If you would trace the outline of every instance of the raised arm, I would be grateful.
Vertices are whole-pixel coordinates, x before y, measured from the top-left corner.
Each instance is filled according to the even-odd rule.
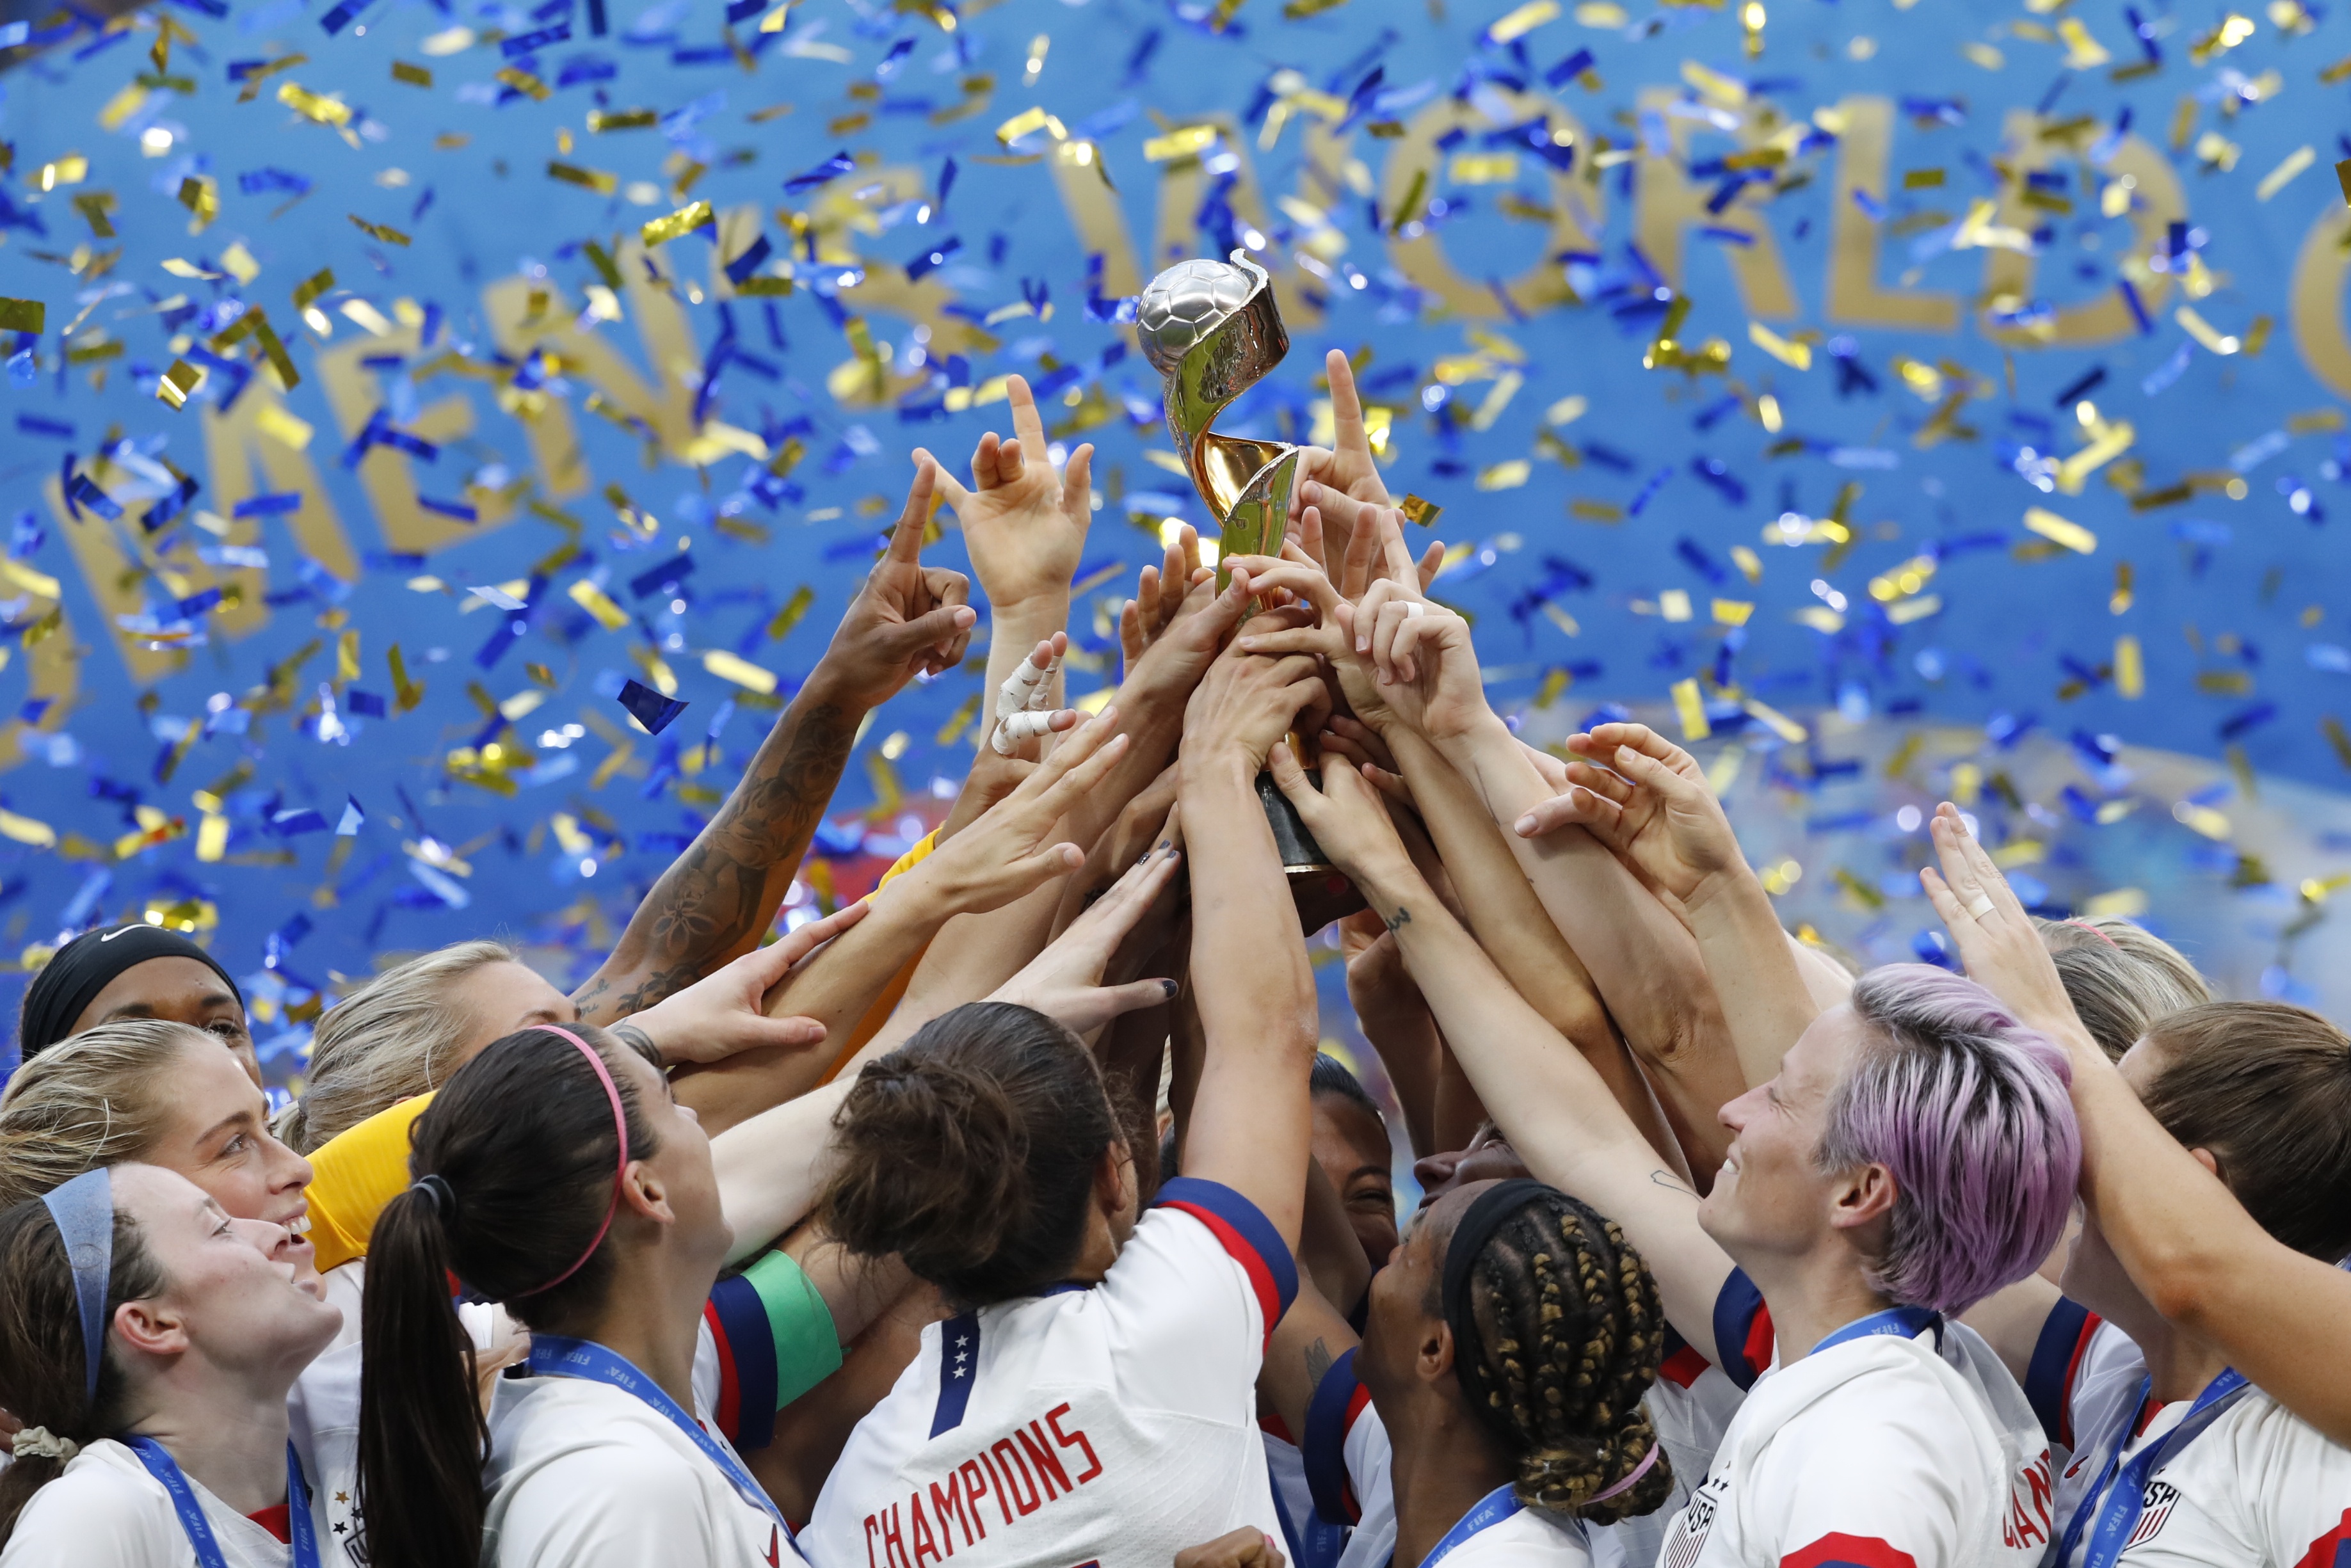
[[[1552,1022],[1604,1063],[1603,1077],[1648,1130],[1660,1131],[1647,1085],[1623,1055],[1618,1034],[1653,1070],[1666,1120],[1690,1166],[1710,1176],[1729,1139],[1713,1113],[1748,1087],[1729,1050],[1719,1007],[1691,936],[1604,847],[1578,831],[1535,842],[1494,830],[1550,790],[1486,703],[1463,622],[1424,597],[1395,514],[1362,509],[1337,588],[1310,570],[1289,565],[1268,571],[1264,580],[1311,600],[1322,618],[1319,626],[1249,639],[1258,648],[1311,647],[1333,662],[1356,716],[1384,737],[1415,792],[1464,900],[1477,883],[1485,914],[1471,913],[1472,924],[1497,933],[1494,955],[1506,972],[1536,987],[1528,994]],[[1439,742],[1429,723],[1432,695],[1378,664],[1372,632],[1426,616],[1459,630],[1452,679],[1436,708],[1438,723],[1488,722],[1510,747],[1489,780]],[[1385,557],[1375,581],[1370,565],[1375,547]]]
[[[1606,724],[1568,741],[1580,759],[1569,765],[1567,791],[1531,811],[1514,826],[1530,838],[1568,822],[1584,826],[1678,910],[1696,938],[1718,995],[1738,1005],[1728,1009],[1730,1035],[1750,1083],[1776,1077],[1780,1058],[1824,1008],[1808,983],[1794,950],[1695,758],[1643,725]]]
[[[1713,1347],[1713,1312],[1731,1260],[1698,1224],[1698,1197],[1682,1176],[1661,1161],[1584,1058],[1520,997],[1463,927],[1442,907],[1405,853],[1368,784],[1344,761],[1326,761],[1322,791],[1315,790],[1299,768],[1275,758],[1276,776],[1323,849],[1353,877],[1392,931],[1451,1046],[1506,1136],[1537,1176],[1584,1200],[1622,1226],[1656,1274],[1668,1318],[1687,1341]]]
[[[949,920],[960,915],[987,912],[1029,896],[1075,866],[1082,858],[1075,845],[1057,840],[1055,831],[1070,803],[1114,766],[1126,743],[1113,733],[1116,715],[1108,711],[1068,737],[1055,755],[972,824],[877,894],[872,913],[768,998],[770,1013],[810,1014],[837,1032],[856,1021],[904,964]],[[820,1067],[812,1052],[767,1051],[744,1053],[677,1081],[677,1096],[714,1126],[722,1127],[808,1089]]]
[[[1947,802],[1930,824],[1941,868],[1922,871],[1922,882],[1955,941],[1968,973],[2067,1051],[2083,1150],[2081,1193],[2108,1245],[2150,1304],[2184,1331],[2223,1350],[2235,1369],[2335,1442],[2351,1444],[2351,1273],[2296,1252],[2265,1233],[2220,1180],[2157,1123],[2080,1022],[2023,907],[1993,862]]]
[[[582,1021],[602,1023],[648,1009],[748,950],[770,925],[838,782],[862,719],[920,672],[940,673],[960,661],[976,619],[962,573],[921,565],[919,552],[937,473],[927,459],[920,463],[887,550],[852,601],[826,653],[791,701],[721,809],[643,899],[608,959],[574,995]]]
[[[1183,1175],[1221,1182],[1254,1203],[1293,1250],[1298,1241],[1311,1121],[1309,1080],[1319,1031],[1314,989],[1302,935],[1254,779],[1299,713],[1322,695],[1322,684],[1311,657],[1268,658],[1229,650],[1213,664],[1187,707],[1182,747],[1180,806],[1186,829],[1193,905],[1192,977],[1207,1049],[1183,1153]],[[1233,579],[1247,592],[1245,571]]]

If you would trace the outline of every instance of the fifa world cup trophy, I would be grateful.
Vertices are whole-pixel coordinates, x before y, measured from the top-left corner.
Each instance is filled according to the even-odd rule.
[[[1210,428],[1217,414],[1279,364],[1290,346],[1266,271],[1236,249],[1229,263],[1200,258],[1179,263],[1155,276],[1140,298],[1135,319],[1142,351],[1163,377],[1166,421],[1188,473],[1220,530],[1218,587],[1229,581],[1224,560],[1239,555],[1279,556],[1285,535],[1300,454],[1293,444],[1217,434]],[[1270,774],[1261,772],[1257,786],[1295,894],[1305,892],[1301,883],[1326,883],[1337,874]]]

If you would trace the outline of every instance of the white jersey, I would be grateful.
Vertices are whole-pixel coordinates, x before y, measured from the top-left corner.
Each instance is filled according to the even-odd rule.
[[[1609,1530],[1524,1508],[1462,1540],[1445,1558],[1446,1568],[1625,1568],[1627,1560]],[[1395,1551],[1397,1524],[1392,1482],[1393,1451],[1383,1420],[1367,1399],[1353,1399],[1343,1448],[1348,1486],[1362,1511],[1340,1560],[1341,1568],[1387,1568]],[[1342,1375],[1336,1365],[1330,1376]]]
[[[491,1457],[484,1477],[488,1496],[482,1560],[486,1568],[639,1568],[656,1563],[691,1563],[699,1568],[775,1568],[805,1562],[789,1534],[761,1508],[743,1497],[716,1463],[659,1410],[622,1388],[571,1376],[499,1378],[489,1415]],[[711,1439],[732,1457],[732,1449],[697,1387],[694,1416]]]
[[[2143,1479],[2141,1511],[2118,1560],[2117,1568],[2331,1568],[2351,1560],[2351,1452],[2298,1419],[2257,1388],[2245,1387]],[[2081,1448],[2060,1479],[2059,1540],[2046,1560],[2054,1568],[2085,1563],[2099,1512],[2110,1505],[2115,1470],[2175,1435],[2195,1401],[2152,1406],[2143,1400],[2147,1367],[2135,1343],[2111,1324],[2097,1324],[2067,1395],[2068,1412]],[[2059,1562],[2065,1528],[2081,1520],[2071,1552]]]
[[[1929,1322],[1913,1336],[1896,1330],[1835,1337],[1791,1367],[1773,1360],[1753,1385],[1722,1439],[1703,1485],[1667,1529],[1659,1568],[1779,1568],[1784,1563],[1874,1568],[2021,1568],[2038,1563],[2053,1534],[2049,1448],[2025,1396],[1980,1336],[1962,1324]],[[1753,1339],[1722,1332],[1725,1312],[1717,1310],[1719,1343],[1752,1346]],[[1723,1295],[1754,1294],[1741,1273],[1734,1271]]]
[[[0,1558],[3,1568],[201,1568],[169,1493],[128,1446],[110,1439],[92,1442],[74,1456],[58,1477],[35,1492]],[[288,1568],[292,1549],[265,1527],[233,1510],[191,1476],[186,1479],[221,1550],[226,1568]]]
[[[1245,1525],[1279,1535],[1253,1396],[1268,1333],[1296,1294],[1295,1265],[1271,1223],[1238,1192],[1189,1176],[1166,1182],[1101,1283],[992,1305],[925,1328],[916,1359],[856,1428],[824,1485],[805,1538],[810,1555],[827,1568],[1038,1565],[1165,1568],[1177,1552]]]
[[[1391,1479],[1392,1454],[1387,1433],[1354,1372],[1353,1349],[1326,1374],[1312,1401],[1305,1468],[1319,1517],[1353,1520],[1353,1530],[1339,1560],[1339,1568],[1384,1568],[1394,1551],[1396,1529]],[[1576,1538],[1597,1568],[1648,1568],[1656,1559],[1666,1523],[1688,1498],[1744,1396],[1734,1382],[1678,1343],[1643,1401],[1674,1474],[1674,1489],[1655,1511],[1608,1525],[1582,1525]],[[1499,1531],[1496,1545],[1533,1531],[1531,1521],[1480,1532],[1478,1542]],[[1561,1530],[1530,1534],[1554,1553],[1566,1550]]]

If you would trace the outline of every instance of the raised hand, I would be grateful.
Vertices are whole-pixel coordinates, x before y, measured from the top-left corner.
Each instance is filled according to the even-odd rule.
[[[1121,945],[1172,883],[1182,852],[1171,839],[1145,854],[1034,959],[988,999],[1020,1003],[1054,1018],[1074,1032],[1084,1035],[1124,1012],[1167,1003],[1177,994],[1175,980],[1152,978],[1105,988],[1102,977]]]
[[[1183,525],[1176,542],[1165,546],[1164,562],[1144,565],[1139,574],[1136,596],[1122,606],[1119,625],[1123,667],[1131,672],[1143,654],[1184,612],[1196,588],[1215,574],[1200,564],[1198,534],[1191,525]]]
[[[1413,564],[1414,575],[1401,574],[1388,536],[1392,530],[1401,546],[1404,514],[1390,506],[1360,501],[1327,486],[1310,483],[1298,487],[1307,506],[1301,528],[1301,539],[1318,541],[1326,571],[1349,601],[1359,601],[1374,580],[1393,576],[1416,585],[1424,593],[1440,571],[1446,551],[1444,542],[1433,540],[1414,562],[1407,549],[1403,558]]]
[[[1385,507],[1392,499],[1380,476],[1369,443],[1362,408],[1348,356],[1334,348],[1326,353],[1325,365],[1332,398],[1334,431],[1332,448],[1301,447],[1298,467],[1301,480],[1330,487],[1360,501]],[[1332,564],[1346,546],[1345,529],[1353,517],[1338,519],[1341,530],[1324,564]],[[1312,497],[1301,497],[1302,485],[1292,487],[1291,522],[1300,522],[1300,508]]]
[[[1002,757],[1024,756],[1033,759],[1034,748],[1023,749],[1049,733],[1063,732],[1074,727],[1078,716],[1074,710],[1053,708],[1053,678],[1059,674],[1068,643],[1066,632],[1056,632],[1050,639],[1040,640],[1028,657],[1018,666],[998,693],[989,739],[991,750]]]
[[[1744,858],[1729,822],[1691,755],[1641,724],[1607,724],[1568,741],[1582,760],[1568,763],[1569,789],[1522,815],[1513,826],[1521,837],[1534,838],[1573,822],[1587,828],[1653,886],[1687,904],[1716,878],[1748,875]]]
[[[1929,822],[1941,869],[1923,867],[1919,874],[1925,892],[1950,934],[1968,975],[2010,1006],[2022,1022],[2053,1035],[2062,1030],[2082,1030],[2054,965],[2030,916],[1994,862],[1968,829],[1954,805],[1944,801]]]
[[[1186,768],[1219,760],[1244,762],[1253,774],[1304,710],[1327,694],[1317,659],[1301,653],[1272,658],[1244,652],[1235,645],[1215,659],[1187,703],[1180,754]],[[1247,573],[1236,571],[1233,584],[1245,595],[1249,592]]]
[[[919,556],[938,471],[925,455],[918,454],[915,475],[886,550],[852,601],[810,683],[833,685],[845,703],[870,709],[891,698],[918,674],[935,675],[954,667],[964,656],[977,613],[967,604],[969,582],[962,573],[943,568],[924,568]]]
[[[1411,564],[1399,538],[1391,538],[1387,545],[1391,564],[1399,572],[1374,583],[1359,604],[1342,604],[1338,618],[1352,638],[1357,658],[1367,656],[1378,674],[1378,693],[1397,719],[1438,743],[1465,734],[1490,715],[1467,622],[1457,613],[1425,599],[1410,582]]]
[[[1050,838],[1061,819],[1087,791],[1097,787],[1127,748],[1127,737],[1117,733],[1117,709],[1109,707],[1072,732],[1008,794],[890,886],[909,890],[895,896],[920,896],[960,914],[994,910],[1083,863],[1084,854],[1077,844]]]
[[[972,459],[970,488],[941,471],[938,481],[965,533],[967,548],[982,589],[996,612],[1035,600],[1067,599],[1091,522],[1090,467],[1093,446],[1083,444],[1070,455],[1063,475],[1057,479],[1046,456],[1047,440],[1033,396],[1025,380],[1015,374],[1007,383],[1016,435],[1007,441],[992,431],[982,435]],[[916,449],[917,463],[933,465],[929,453]]]
[[[1360,887],[1378,882],[1380,873],[1411,869],[1410,857],[1378,793],[1346,759],[1327,754],[1322,760],[1322,788],[1318,789],[1286,746],[1274,748],[1270,764],[1276,784],[1298,810],[1318,846]]]
[[[862,901],[820,920],[806,923],[765,947],[756,948],[663,1001],[623,1020],[642,1031],[660,1051],[665,1065],[714,1062],[746,1050],[762,1047],[806,1048],[821,1043],[827,1034],[823,1024],[809,1017],[767,1017],[764,1011],[768,993],[783,984],[794,966],[815,948],[861,921],[871,905]]]

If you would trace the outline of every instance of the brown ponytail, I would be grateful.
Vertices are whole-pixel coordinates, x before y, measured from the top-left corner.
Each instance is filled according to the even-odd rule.
[[[95,1404],[89,1401],[86,1354],[71,1265],[55,1221],[43,1203],[34,1198],[0,1210],[0,1406],[29,1427],[84,1447],[121,1429],[125,1390],[120,1366],[110,1354],[102,1358]],[[119,1210],[113,1217],[112,1248],[105,1315],[109,1323],[120,1303],[160,1295],[166,1284],[160,1267],[145,1250],[136,1221]],[[37,1490],[62,1472],[66,1459],[26,1454],[0,1472],[0,1549],[5,1549],[22,1512]]]
[[[435,1568],[478,1562],[486,1502],[480,1479],[488,1437],[472,1375],[472,1351],[450,1293],[452,1277],[533,1328],[557,1332],[601,1306],[612,1277],[610,1238],[557,1287],[544,1290],[595,1241],[612,1201],[619,1147],[610,1101],[592,1067],[569,1040],[545,1029],[529,1029],[496,1040],[451,1077],[413,1127],[411,1172],[420,1182],[381,1209],[371,1238],[365,1291],[358,1489],[370,1568]],[[641,1116],[628,1079],[615,1072],[632,1158],[650,1157],[659,1146]],[[628,1048],[590,1025],[567,1026],[611,1064]]]
[[[835,1118],[839,1158],[821,1201],[828,1230],[853,1251],[872,1257],[897,1253],[912,1271],[961,1306],[979,1306],[1031,1293],[1063,1279],[1082,1247],[1097,1164],[1103,1152],[1124,1140],[1100,1071],[1081,1043],[1056,1020],[1014,1003],[975,1003],[957,1008],[924,1026],[900,1049],[867,1065]]]

